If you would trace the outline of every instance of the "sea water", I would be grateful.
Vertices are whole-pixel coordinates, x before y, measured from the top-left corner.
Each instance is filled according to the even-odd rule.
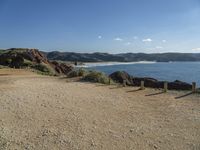
[[[101,71],[107,74],[110,74],[116,71],[125,71],[134,76],[139,77],[150,77],[158,79],[158,80],[169,81],[179,80],[184,81],[189,83],[196,82],[199,87],[200,85],[200,62],[133,62],[131,63],[86,63],[85,66],[86,67],[94,70]]]

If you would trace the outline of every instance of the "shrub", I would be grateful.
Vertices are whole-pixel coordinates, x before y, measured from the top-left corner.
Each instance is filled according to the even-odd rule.
[[[33,66],[33,62],[30,61],[26,59],[24,59],[23,67],[32,67]]]
[[[56,74],[54,70],[52,69],[54,68],[52,68],[46,64],[42,63],[41,64],[37,64],[30,66],[34,69],[38,71],[36,72],[43,75],[55,75]]]
[[[82,80],[85,81],[94,82],[106,84],[109,84],[109,77],[103,73],[101,72],[94,71],[90,71],[86,76],[84,76]]]
[[[89,72],[87,70],[81,68],[81,69],[72,70],[72,71],[68,73],[70,74],[66,75],[70,78],[76,77],[80,77],[84,76]]]

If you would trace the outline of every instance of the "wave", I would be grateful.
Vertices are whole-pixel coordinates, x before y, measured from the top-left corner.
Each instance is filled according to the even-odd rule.
[[[139,64],[152,64],[157,62],[154,61],[140,61],[136,62],[105,62],[91,63],[84,63],[83,65],[79,65],[75,67],[80,67],[87,68],[101,66],[109,66],[120,65],[124,65]]]

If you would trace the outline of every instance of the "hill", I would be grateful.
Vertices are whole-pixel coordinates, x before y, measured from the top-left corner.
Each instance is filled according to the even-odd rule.
[[[74,62],[76,61],[81,62],[126,62],[145,61],[152,61],[161,62],[180,61],[200,61],[200,53],[153,53],[149,54],[145,53],[127,53],[113,54],[96,52],[94,53],[85,53],[65,52],[54,51],[50,52],[40,51],[36,49],[34,50],[36,50],[47,59],[53,61],[57,61],[55,60]],[[26,54],[29,49],[11,48],[13,49],[3,50],[1,48],[0,53],[0,55],[10,54],[11,53],[10,51],[19,53],[20,52],[24,51]]]
[[[80,53],[66,52],[62,52],[54,51],[52,52],[44,52],[48,59],[53,60],[71,61],[88,62],[113,62],[111,61],[120,62],[125,62],[144,61],[155,61],[160,62],[179,61],[200,61],[200,53],[156,53],[149,54],[141,53],[123,53],[119,54],[99,53]]]
[[[70,71],[72,70],[72,66],[64,64],[65,63],[59,63],[56,61],[51,61],[37,49],[33,49],[15,48],[10,48],[12,49],[4,50],[0,50],[0,65],[9,67],[14,68],[29,68],[38,71],[43,74],[55,75],[58,74],[66,74]]]

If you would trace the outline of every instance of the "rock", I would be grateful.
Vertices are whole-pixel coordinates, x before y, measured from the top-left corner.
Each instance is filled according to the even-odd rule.
[[[25,59],[30,61],[32,62],[39,63],[43,63],[48,64],[48,59],[37,49],[25,49],[11,48],[13,49],[8,49],[4,54],[0,55],[0,64],[4,65],[8,65],[9,64],[13,61],[16,62],[17,60],[17,62]]]
[[[175,82],[169,82],[168,85],[168,89],[171,90],[191,90],[192,89],[192,85],[188,83],[177,80],[173,81]]]
[[[72,72],[73,67],[69,65],[67,65],[63,63],[59,63],[55,61],[51,61],[53,62],[50,62],[52,67],[54,68],[57,73],[61,74],[65,74],[66,76],[71,70]]]
[[[154,149],[158,149],[158,146],[154,144],[153,148],[154,146]]]
[[[147,87],[158,88],[162,88],[164,84],[164,82],[159,81],[153,78],[147,78],[149,77],[141,78],[136,77],[134,78],[133,79],[133,85],[138,86],[140,86],[142,80],[143,82],[144,80],[144,86]]]
[[[156,88],[163,88],[164,86],[164,81],[158,81],[157,79],[146,77],[142,78],[138,77],[134,77],[130,75],[126,72],[122,71],[119,71],[112,73],[109,77],[113,80],[117,82],[122,84],[125,79],[127,85],[132,86],[140,86],[142,80],[143,82],[144,80],[144,85],[145,87]],[[177,80],[176,81],[168,83],[168,89],[171,90],[190,90],[192,89],[192,85],[188,83]]]
[[[91,146],[95,146],[95,144],[93,140],[91,142]]]
[[[126,84],[130,86],[131,85],[133,85],[133,79],[132,81],[133,77],[128,74],[127,72],[123,71],[117,71],[109,75],[110,78],[115,81],[119,83],[123,83],[124,79],[126,82]]]
[[[45,65],[51,68],[58,74],[65,74],[65,75],[70,72],[73,68],[71,65],[67,65],[63,63],[59,63],[55,61],[52,62],[48,60],[46,56],[41,53],[38,49],[29,49],[11,48],[13,49],[8,49],[7,52],[4,53],[0,55],[0,65],[8,66],[14,68],[18,68],[31,67],[35,69],[38,69],[38,67],[33,67],[35,66],[39,66],[39,68],[42,63],[43,67]]]
[[[34,49],[28,49],[26,53],[25,52],[23,56],[25,56],[23,57],[33,62],[39,63],[43,63],[48,64],[48,59],[40,52],[38,51],[40,50]]]

